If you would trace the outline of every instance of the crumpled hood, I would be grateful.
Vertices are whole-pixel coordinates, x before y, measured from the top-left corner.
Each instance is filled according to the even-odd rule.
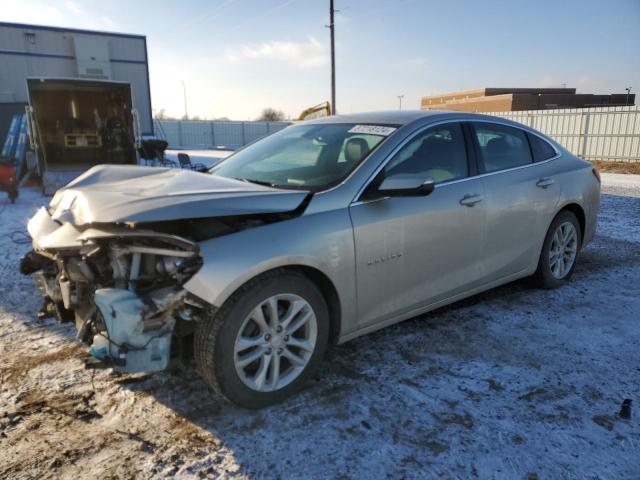
[[[183,169],[134,166],[99,165],[82,174],[54,195],[49,210],[53,220],[78,226],[95,223],[150,222],[180,219],[267,213],[276,213],[294,211],[309,193],[305,191],[277,189]]]

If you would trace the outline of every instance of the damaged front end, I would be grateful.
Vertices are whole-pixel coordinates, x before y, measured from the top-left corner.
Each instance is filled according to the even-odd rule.
[[[28,229],[33,241],[33,250],[23,257],[20,267],[22,274],[32,275],[45,300],[40,316],[55,316],[62,322],[75,321],[80,339],[90,345],[90,354],[102,364],[120,372],[140,372],[157,371],[166,368],[170,359],[172,339],[177,322],[189,324],[197,319],[204,305],[183,288],[183,284],[193,276],[203,264],[196,242],[176,235],[122,225],[77,227],[69,223],[60,223],[53,220],[46,208],[42,208],[29,222]]]

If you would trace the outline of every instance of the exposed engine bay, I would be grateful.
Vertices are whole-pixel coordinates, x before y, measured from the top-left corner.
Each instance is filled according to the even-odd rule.
[[[282,215],[232,217],[221,219],[178,220],[147,225],[155,229],[115,226],[77,228],[69,223],[61,224],[54,221],[44,206],[29,222],[29,232],[34,240],[34,249],[22,258],[20,269],[23,274],[32,276],[44,299],[40,317],[54,316],[61,322],[75,322],[80,340],[90,345],[89,353],[104,367],[111,367],[116,371],[130,373],[156,371],[166,368],[171,357],[171,343],[178,323],[182,334],[193,332],[193,322],[199,320],[206,303],[190,294],[182,287],[201,267],[202,259],[196,242],[281,219]],[[174,235],[168,231],[179,231],[191,238]]]
[[[175,235],[120,227],[76,229],[69,224],[59,225],[52,220],[44,207],[29,223],[29,233],[40,241],[34,242],[34,249],[21,260],[21,273],[32,275],[45,300],[40,316],[56,316],[60,322],[75,321],[80,339],[91,346],[90,353],[96,358],[117,371],[128,372],[154,371],[166,368],[170,357],[172,335],[177,321],[191,322],[204,305],[196,299],[189,296],[182,286],[200,267],[202,262],[196,242]]]

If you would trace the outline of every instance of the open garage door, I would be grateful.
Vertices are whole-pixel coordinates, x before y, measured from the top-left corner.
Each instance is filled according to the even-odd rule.
[[[137,121],[132,106],[131,86],[127,83],[65,79],[32,79],[27,79],[33,135],[38,155],[39,170],[46,193],[51,193],[88,168],[100,164],[136,164]]]

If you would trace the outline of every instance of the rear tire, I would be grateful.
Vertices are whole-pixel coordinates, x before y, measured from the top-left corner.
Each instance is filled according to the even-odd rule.
[[[581,247],[581,240],[582,234],[580,225],[576,217],[572,212],[564,210],[557,215],[549,227],[540,256],[537,269],[532,278],[537,287],[549,289],[558,288],[566,283],[572,277]]]
[[[211,311],[198,323],[194,338],[195,360],[200,373],[212,389],[215,397],[225,399],[244,407],[256,409],[280,402],[300,389],[317,370],[327,347],[329,335],[329,317],[327,305],[318,287],[304,275],[296,271],[276,270],[259,276],[242,286],[216,311]]]

